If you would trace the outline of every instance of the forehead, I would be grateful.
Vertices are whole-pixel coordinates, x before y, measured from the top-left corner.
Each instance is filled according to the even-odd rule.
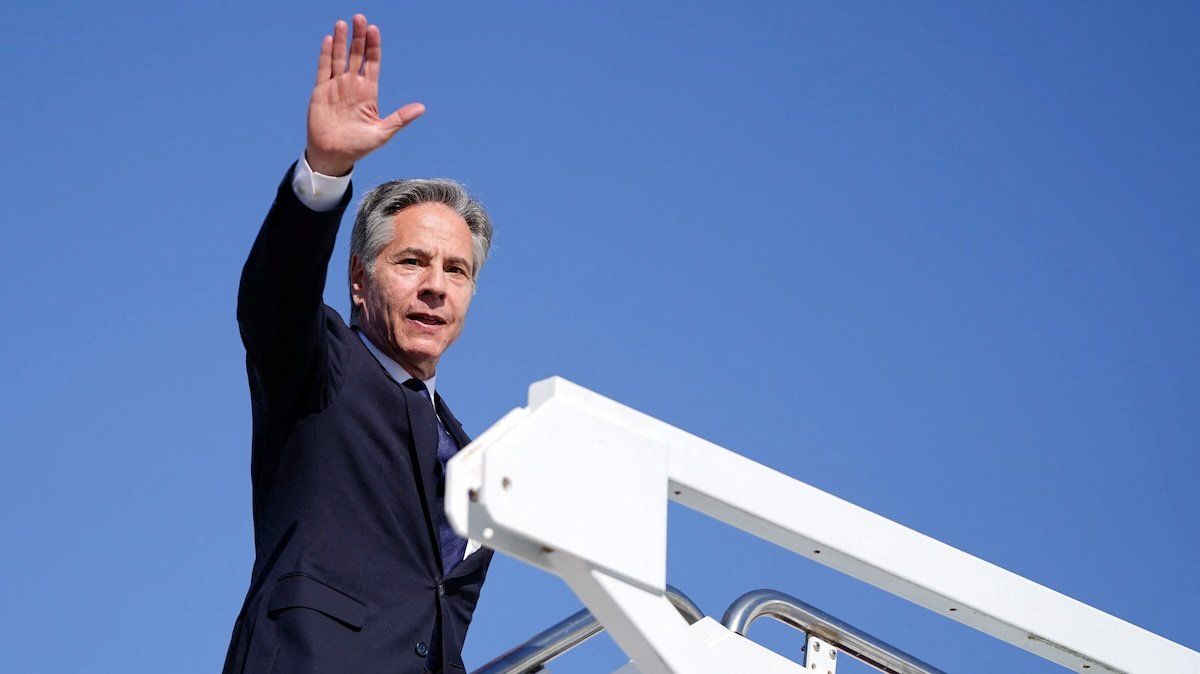
[[[470,230],[465,220],[452,208],[442,203],[430,202],[413,205],[400,210],[393,216],[394,228],[394,236],[387,248],[403,248],[414,247],[447,253],[469,256],[472,243]]]

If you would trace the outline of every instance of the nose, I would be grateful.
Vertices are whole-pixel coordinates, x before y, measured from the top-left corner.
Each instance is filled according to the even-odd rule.
[[[446,293],[447,279],[446,271],[436,264],[431,264],[426,266],[422,279],[420,291],[422,295],[435,297],[440,300],[444,298]]]

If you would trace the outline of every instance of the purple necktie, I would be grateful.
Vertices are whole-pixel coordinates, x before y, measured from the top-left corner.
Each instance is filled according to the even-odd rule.
[[[457,535],[449,524],[444,512],[445,468],[447,461],[458,451],[459,447],[453,438],[447,431],[437,415],[435,405],[435,419],[437,420],[438,436],[437,458],[439,463],[437,473],[436,492],[437,496],[436,503],[433,507],[442,562],[443,574],[448,574],[457,564],[463,560],[467,545],[467,540]],[[428,390],[422,382],[419,387],[423,395],[432,403]]]

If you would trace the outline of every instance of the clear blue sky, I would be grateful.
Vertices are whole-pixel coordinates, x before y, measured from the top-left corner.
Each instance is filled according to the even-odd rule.
[[[528,383],[556,373],[1185,645],[1200,647],[1200,133],[1200,6],[1194,3],[399,3],[255,3],[5,3],[0,136],[4,145],[0,303],[8,326],[0,337],[0,670],[8,672],[209,672],[218,671],[252,565],[248,396],[233,309],[238,272],[280,177],[304,145],[304,112],[320,40],[334,19],[362,10],[384,30],[383,107],[423,101],[429,113],[356,170],[358,190],[390,177],[444,175],[462,179],[489,204],[498,236],[463,338],[444,357],[437,385],[474,435],[524,400]],[[1055,666],[691,513],[673,509],[669,579],[717,617],[742,592],[767,585],[795,594],[951,672],[1062,672]],[[496,560],[467,644],[467,666],[475,666],[580,606],[559,580],[506,558]],[[603,638],[555,670],[606,673],[624,660]],[[343,309],[347,228],[334,255],[326,301]],[[793,652],[800,638],[764,624],[751,634]]]

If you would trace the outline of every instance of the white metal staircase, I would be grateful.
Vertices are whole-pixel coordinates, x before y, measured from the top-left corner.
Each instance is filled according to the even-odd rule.
[[[560,576],[589,607],[482,668],[488,674],[532,672],[603,625],[632,661],[617,672],[651,674],[835,672],[838,655],[853,657],[885,672],[935,672],[939,670],[794,598],[766,591],[745,595],[731,606],[722,622],[701,615],[690,601],[666,585],[667,504],[670,499],[1077,672],[1120,672],[1130,674],[1200,674],[1200,654],[1182,646],[560,378],[551,378],[531,385],[527,406],[511,411],[448,462],[446,512],[459,533]],[[744,637],[747,627],[759,615],[771,616],[806,632],[808,643],[803,667]]]

